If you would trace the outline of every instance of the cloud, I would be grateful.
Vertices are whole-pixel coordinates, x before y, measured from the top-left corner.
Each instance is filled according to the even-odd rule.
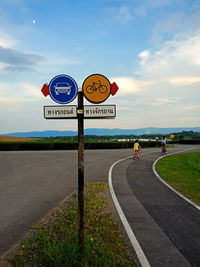
[[[133,19],[133,15],[130,7],[128,6],[121,6],[118,10],[118,18],[124,21],[129,21]]]
[[[118,7],[106,8],[107,13],[109,13],[109,18],[114,19],[114,20],[119,22],[122,23],[126,22],[131,21],[134,19],[134,14],[133,16],[134,11],[133,7],[129,6],[122,6]]]
[[[116,82],[117,86],[118,84],[119,90],[117,93],[117,95],[130,94],[136,94],[140,89],[139,90],[139,85],[137,81],[135,79],[127,77],[114,77],[109,80],[112,82]]]
[[[167,16],[157,22],[154,27],[152,31],[152,41],[154,45],[158,46],[159,45],[161,41],[171,38],[175,35],[182,32],[189,33],[195,32],[199,29],[199,25],[200,7],[198,3],[197,2],[195,3],[191,3],[189,7],[190,12],[189,13],[183,10],[183,8],[178,9],[170,14],[167,14]]]
[[[30,99],[40,99],[38,98],[42,99],[43,97],[42,93],[41,92],[41,88],[39,88],[36,86],[32,84],[28,83],[22,83],[21,85],[20,83],[18,87],[21,87],[24,91],[24,95],[25,95]]]
[[[200,77],[177,77],[173,78],[170,80],[169,81],[172,85],[183,86],[191,85],[193,84],[200,83]]]
[[[14,41],[12,37],[2,32],[0,32],[0,47],[5,48],[13,47],[16,43],[16,41]]]
[[[150,104],[152,105],[155,106],[153,105],[162,106],[164,103],[166,107],[166,104],[175,103],[178,101],[174,99],[164,98],[156,98],[158,99],[154,99],[156,100]]]
[[[34,84],[35,83],[27,82],[20,82],[20,83],[9,81],[11,82],[1,82],[0,85],[0,100],[1,104],[6,103],[10,101],[17,103],[19,102],[36,101],[43,98],[43,96],[41,92],[41,88]],[[14,87],[14,91],[13,89]]]
[[[138,57],[142,58],[141,59],[141,60],[140,64],[143,65],[145,64],[150,56],[150,54],[149,50],[146,50],[142,51],[142,52],[138,54]]]
[[[183,0],[167,0],[163,1],[159,0],[150,0],[152,1],[147,0],[143,0],[139,6],[135,8],[135,14],[141,16],[146,16],[148,12],[152,12],[152,9],[163,8],[167,7],[168,6],[174,5],[179,6],[177,5],[182,4],[181,1]]]
[[[144,50],[138,55],[141,60],[140,63],[141,67],[139,72],[137,72],[142,80],[148,80],[160,82],[167,82],[171,84],[190,84],[194,82],[199,82],[198,78],[200,75],[200,31],[197,31],[190,34],[181,35],[177,35],[170,41],[165,41],[160,49],[150,53],[148,50]]]
[[[180,31],[182,27],[183,27],[182,22],[184,16],[183,13],[177,13],[176,11],[176,13],[168,15],[167,18],[162,19],[164,20],[159,20],[156,24],[152,32],[152,38],[151,42],[155,45],[157,46],[162,42],[166,35],[167,36],[174,36],[172,35],[179,31]]]
[[[198,125],[200,112],[199,109],[200,89],[199,91],[200,77],[200,30],[198,30],[175,34],[171,39],[162,43],[158,48],[146,49],[137,54],[140,60],[139,71],[134,73],[138,85],[140,89],[139,94],[140,97],[134,100],[138,107],[141,105],[141,109],[139,113],[143,116],[148,123],[153,124],[157,123],[166,127],[167,123],[171,126],[175,125],[180,126],[185,125],[190,126],[194,126]],[[166,118],[164,122],[162,118]]]
[[[10,48],[5,48],[1,46],[0,47],[0,66],[1,70],[8,71],[16,71],[20,72],[27,71],[34,71],[34,67],[39,63],[45,60],[44,59],[44,58],[39,55],[31,53],[23,53]]]

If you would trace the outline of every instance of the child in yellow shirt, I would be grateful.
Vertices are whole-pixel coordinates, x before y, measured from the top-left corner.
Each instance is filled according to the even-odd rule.
[[[139,160],[140,156],[140,151],[142,147],[139,145],[138,140],[135,140],[134,145],[134,149],[133,147],[134,151],[134,159],[136,159],[136,156]]]

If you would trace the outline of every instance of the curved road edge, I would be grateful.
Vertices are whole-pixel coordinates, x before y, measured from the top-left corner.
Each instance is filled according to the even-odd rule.
[[[126,232],[133,247],[135,251],[139,261],[142,267],[151,267],[151,266],[146,257],[130,226],[120,205],[115,194],[112,183],[112,171],[115,165],[116,165],[120,162],[128,159],[132,157],[133,156],[130,156],[117,161],[112,164],[109,170],[108,177],[109,190],[115,206]],[[186,151],[194,149],[194,147],[190,147],[190,148],[182,150],[177,152],[171,153],[165,156],[160,157],[153,163],[152,168],[155,175],[161,182],[178,195],[199,210],[200,210],[200,206],[199,206],[195,203],[176,190],[161,178],[159,174],[157,172],[155,168],[156,164],[161,158],[170,156],[174,154],[182,153]]]
[[[122,159],[115,162],[110,168],[108,176],[108,181],[110,193],[116,208],[123,225],[133,247],[135,251],[139,261],[142,267],[150,267],[150,265],[142,249],[133,232],[123,212],[115,194],[112,184],[112,171],[114,166],[120,162],[132,157],[128,157],[123,159]]]
[[[195,203],[191,200],[189,199],[181,193],[175,189],[164,180],[161,177],[157,172],[155,167],[158,161],[162,158],[170,156],[175,154],[182,153],[186,151],[194,149],[196,147],[193,147],[180,151],[168,154],[169,155],[159,157],[153,164],[152,167],[152,169],[156,177],[165,185],[171,190],[182,198],[186,201],[190,203],[192,205],[199,210],[200,210],[200,206]]]

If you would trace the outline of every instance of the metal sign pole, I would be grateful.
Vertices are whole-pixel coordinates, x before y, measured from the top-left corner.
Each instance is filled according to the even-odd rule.
[[[84,120],[83,99],[83,92],[79,90],[78,95],[78,107],[77,111],[78,121],[78,207],[79,227],[78,233],[79,243],[79,252],[82,252],[84,248]]]

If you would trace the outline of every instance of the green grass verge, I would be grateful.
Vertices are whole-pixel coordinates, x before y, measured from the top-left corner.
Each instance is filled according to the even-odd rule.
[[[85,236],[84,251],[80,254],[78,251],[78,230],[77,207],[77,195],[75,194],[68,204],[66,208],[59,209],[55,215],[56,219],[50,222],[36,230],[32,230],[30,237],[26,239],[18,250],[12,256],[9,261],[11,266],[59,266],[57,267],[65,266],[69,267],[92,266],[104,267],[115,266],[136,266],[128,252],[127,245],[120,232],[118,224],[113,220],[112,211],[109,207],[108,198],[105,193],[108,189],[106,183],[93,183],[85,186]]]
[[[168,157],[159,160],[156,166],[156,169],[160,176],[176,189],[190,199],[199,205],[200,205],[200,152],[193,152],[195,153],[179,154]]]

